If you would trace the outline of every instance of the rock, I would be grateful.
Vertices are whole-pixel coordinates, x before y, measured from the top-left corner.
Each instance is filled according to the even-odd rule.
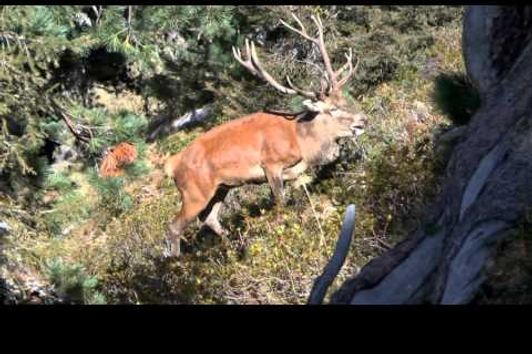
[[[7,234],[11,229],[9,225],[5,222],[4,221],[0,221],[0,236],[3,236]]]
[[[65,145],[59,145],[55,150],[53,154],[53,159],[54,163],[59,163],[64,161],[71,162],[75,161],[79,156],[78,152],[73,148],[69,146]]]
[[[50,166],[53,171],[58,172],[68,170],[75,166],[78,159],[80,155],[75,149],[69,146],[65,145],[59,145],[54,151],[52,157],[53,162]]]
[[[1,278],[0,279],[0,305],[6,305],[15,304],[16,302],[14,297],[8,284],[5,279]]]

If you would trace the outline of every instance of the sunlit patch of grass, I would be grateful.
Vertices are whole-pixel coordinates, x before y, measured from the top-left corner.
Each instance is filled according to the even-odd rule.
[[[454,26],[452,27],[441,27],[433,30],[433,34],[436,40],[434,45],[429,49],[427,53],[429,57],[437,60],[438,66],[438,70],[442,72],[465,72],[465,66],[461,49],[461,26]]]

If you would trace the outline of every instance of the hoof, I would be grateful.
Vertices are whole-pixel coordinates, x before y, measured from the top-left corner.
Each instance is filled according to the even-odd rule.
[[[168,239],[165,243],[165,246],[162,253],[163,254],[163,258],[178,258],[180,255],[180,250],[179,243],[177,246],[172,244]]]

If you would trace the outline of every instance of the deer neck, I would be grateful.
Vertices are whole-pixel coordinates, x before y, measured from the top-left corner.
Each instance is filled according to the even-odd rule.
[[[323,120],[313,119],[308,120],[302,119],[296,122],[296,134],[302,157],[310,166],[324,165],[334,160],[338,154],[338,146],[335,142],[334,136],[329,133],[329,128]]]

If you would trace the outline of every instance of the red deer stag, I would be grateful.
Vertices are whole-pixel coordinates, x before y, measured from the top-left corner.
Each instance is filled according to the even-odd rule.
[[[253,74],[268,83],[282,93],[303,96],[308,98],[304,103],[306,110],[297,116],[259,112],[236,119],[216,127],[200,136],[181,152],[170,157],[165,164],[165,173],[174,180],[182,198],[182,208],[168,227],[168,241],[170,245],[170,255],[178,256],[180,252],[180,238],[188,224],[198,217],[217,234],[221,236],[227,234],[218,221],[218,213],[229,188],[249,183],[269,183],[276,203],[278,216],[283,203],[283,180],[294,180],[310,166],[327,164],[337,158],[339,149],[336,143],[339,138],[356,135],[362,132],[367,119],[363,114],[349,111],[347,102],[342,96],[341,87],[349,80],[356,68],[352,62],[352,51],[345,55],[347,60],[342,67],[334,71],[324,43],[322,22],[319,18],[311,17],[317,28],[317,37],[311,37],[299,19],[292,14],[300,28],[295,28],[280,20],[284,26],[316,44],[321,54],[325,68],[319,93],[296,88],[287,76],[288,87],[282,85],[264,70],[257,56],[254,43],[245,42],[247,60],[243,59],[239,49],[233,48],[233,53],[236,60]]]

